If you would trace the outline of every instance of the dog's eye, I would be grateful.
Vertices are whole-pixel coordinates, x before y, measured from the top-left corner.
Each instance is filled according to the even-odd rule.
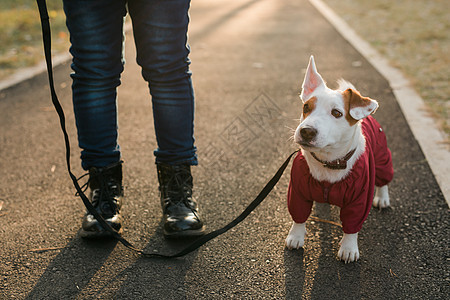
[[[339,118],[343,116],[343,115],[339,110],[335,109],[334,108],[331,112],[331,113],[335,118]]]
[[[310,110],[310,109],[308,104],[306,102],[303,106],[303,113],[306,114],[311,111]]]

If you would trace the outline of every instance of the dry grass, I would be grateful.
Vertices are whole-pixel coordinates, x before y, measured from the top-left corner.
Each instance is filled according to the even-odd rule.
[[[35,1],[31,0],[2,0],[0,6],[0,80],[5,78],[20,68],[32,66],[43,60],[43,52],[41,28],[38,10]],[[48,0],[48,6],[52,29],[52,48],[54,54],[67,51],[69,46],[69,39],[65,23],[65,17],[62,8],[62,1],[58,0]]]
[[[450,88],[449,84],[450,72],[450,1],[446,0],[400,0],[396,1],[386,0],[323,0],[379,52],[388,59],[393,66],[399,68],[409,79],[417,91],[428,105],[430,113],[435,117],[440,127],[445,133],[447,137],[447,144],[450,133],[449,111],[450,105]]]

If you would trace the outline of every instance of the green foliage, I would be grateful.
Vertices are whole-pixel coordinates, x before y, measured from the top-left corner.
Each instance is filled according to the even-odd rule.
[[[0,79],[5,77],[11,73],[17,68],[30,66],[35,64],[43,58],[41,27],[37,5],[34,0],[0,0]],[[68,51],[68,35],[65,23],[65,16],[62,7],[62,0],[48,0],[47,2],[52,30],[52,39],[54,52]]]

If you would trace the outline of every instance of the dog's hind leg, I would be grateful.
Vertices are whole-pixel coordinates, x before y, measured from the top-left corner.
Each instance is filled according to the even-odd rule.
[[[388,186],[386,185],[385,185],[381,187],[376,187],[375,198],[374,196],[373,205],[375,207],[381,208],[380,209],[389,207],[390,206],[390,202],[388,190]]]
[[[286,244],[287,248],[291,250],[294,249],[298,249],[304,246],[304,238],[306,234],[306,230],[305,223],[297,223],[293,222],[292,226],[286,239]]]

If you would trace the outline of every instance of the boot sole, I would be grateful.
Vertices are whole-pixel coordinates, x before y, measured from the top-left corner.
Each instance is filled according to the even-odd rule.
[[[170,232],[163,231],[163,234],[165,238],[171,239],[186,238],[197,237],[201,236],[205,234],[205,229],[203,228],[195,230],[188,230],[176,232],[168,233]]]

